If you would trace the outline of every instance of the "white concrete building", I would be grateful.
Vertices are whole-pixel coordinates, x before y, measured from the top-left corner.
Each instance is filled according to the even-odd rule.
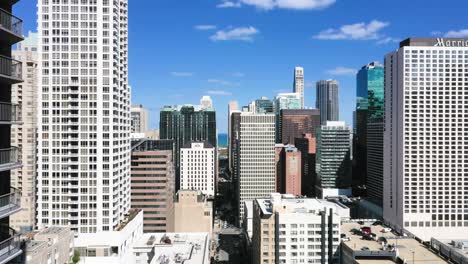
[[[340,228],[342,220],[350,220],[350,209],[342,204],[311,198],[296,198],[290,194],[282,195],[278,193],[272,193],[270,197],[261,199],[255,199],[253,203],[253,223],[252,246],[253,264],[274,263],[319,263],[323,260],[328,264],[330,259],[339,260],[338,248],[340,244]]]
[[[216,169],[217,162],[215,153],[216,149],[209,142],[190,142],[180,149],[180,190],[197,190],[202,192],[203,194],[214,197],[215,193]]]
[[[238,190],[239,218],[241,226],[244,213],[244,202],[258,198],[266,197],[271,193],[275,191],[275,116],[273,113],[269,114],[260,114],[252,112],[242,112],[241,116],[239,138],[239,169]]]
[[[132,105],[131,108],[131,117],[132,133],[144,133],[148,130],[149,126],[149,111],[140,104],[141,105]]]
[[[37,155],[37,224],[39,229],[50,226],[69,226],[73,232],[88,234],[115,230],[124,219],[130,208],[130,128],[130,89],[128,85],[128,27],[127,0],[99,1],[56,1],[38,0],[39,65],[38,84],[40,93],[37,108],[38,130]]]
[[[294,77],[293,92],[298,94],[300,97],[300,103],[301,109],[303,109],[305,105],[304,102],[304,85],[305,87],[304,80],[304,69],[301,67],[295,67],[294,72]]]
[[[133,249],[134,261],[128,263],[141,264],[170,264],[174,263],[195,264],[210,264],[210,235],[207,233],[146,233],[133,245]]]
[[[21,122],[13,123],[11,129],[11,144],[20,150],[23,167],[11,171],[11,186],[21,191],[21,211],[10,216],[10,226],[15,229],[21,232],[27,232],[33,230],[35,224],[36,182],[36,148],[37,110],[38,91],[37,82],[38,55],[37,51],[38,45],[37,33],[29,32],[27,38],[18,44],[18,49],[11,52],[13,57],[22,63],[22,75],[25,82],[12,85],[12,111]]]
[[[397,229],[403,229],[426,241],[433,237],[439,239],[464,239],[468,233],[468,136],[468,39],[422,38],[411,38],[401,42],[399,49],[385,56],[385,123],[384,146],[384,182],[383,207],[384,219],[390,223]]]
[[[213,108],[213,104],[212,100],[210,96],[203,96],[200,101],[200,105],[202,109],[204,109]]]

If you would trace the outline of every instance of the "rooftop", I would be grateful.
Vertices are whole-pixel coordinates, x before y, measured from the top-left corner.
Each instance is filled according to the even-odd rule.
[[[194,264],[209,264],[209,237],[208,233],[168,233],[164,234],[160,233],[146,233],[133,245],[134,252],[138,253],[149,252],[154,248],[154,255],[153,260],[148,262],[154,264],[171,264],[175,263]]]
[[[383,231],[386,226],[378,225],[373,225],[373,222],[364,222],[362,225],[357,222],[346,222],[341,224],[341,232],[349,238],[349,241],[342,241],[345,246],[353,251],[356,258],[360,257],[367,258],[368,262],[364,260],[360,260],[357,262],[362,264],[373,263],[396,263],[391,260],[394,256],[402,260],[413,261],[413,252],[415,263],[426,263],[431,264],[448,263],[442,259],[416,240],[409,237],[403,237],[397,234],[392,231],[388,232]],[[355,230],[360,230],[364,226],[371,227],[371,233],[373,233],[377,236],[377,240],[366,240]],[[383,249],[383,241],[387,240],[387,245],[392,245],[390,247]],[[368,259],[370,257],[376,258],[372,260]],[[383,260],[374,260],[380,258]],[[392,249],[393,245],[396,249]],[[381,239],[382,237],[386,239]]]

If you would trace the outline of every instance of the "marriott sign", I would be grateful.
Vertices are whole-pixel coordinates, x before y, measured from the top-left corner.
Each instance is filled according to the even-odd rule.
[[[468,39],[451,39],[437,38],[437,43],[433,46],[438,47],[468,47]]]

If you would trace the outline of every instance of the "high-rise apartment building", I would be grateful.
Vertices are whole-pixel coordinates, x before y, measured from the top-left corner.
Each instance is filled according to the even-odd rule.
[[[203,108],[202,106],[186,105],[182,105],[178,106],[165,106],[160,113],[160,139],[170,139],[174,140],[175,150],[174,157],[176,168],[176,192],[180,185],[180,148],[189,142],[196,141],[196,142],[205,141],[216,147],[217,143],[216,118],[216,111],[212,108]]]
[[[280,111],[280,127],[279,127],[281,143],[287,144],[288,143],[293,144],[295,138],[300,137],[304,134],[311,134],[315,136],[317,127],[320,127],[320,111],[316,109],[284,109]]]
[[[232,176],[233,168],[233,156],[237,134],[236,131],[237,131],[232,119],[232,114],[235,112],[239,112],[239,108],[238,103],[237,101],[230,101],[228,105],[228,155],[229,169]]]
[[[357,95],[355,134],[353,138],[354,143],[353,152],[353,161],[354,165],[353,170],[353,185],[366,186],[367,194],[372,202],[377,204],[381,204],[383,192],[383,148],[384,106],[384,66],[377,62],[373,62],[362,67],[357,74]]]
[[[141,105],[132,105],[131,110],[131,117],[132,133],[144,133],[148,131],[149,119],[149,111],[140,104]]]
[[[207,197],[202,192],[194,190],[179,190],[176,194],[172,209],[171,207],[168,224],[169,224],[169,232],[206,232],[210,234],[212,233],[213,221],[214,216],[213,213],[213,205],[212,201],[207,199]]]
[[[230,158],[229,160],[231,176],[233,180],[237,180],[238,178],[239,166],[239,138],[240,128],[241,112],[239,111],[233,111],[230,116],[230,121],[229,119],[230,127],[230,131],[231,135],[229,143],[230,153]]]
[[[304,69],[301,67],[295,67],[294,71],[294,75],[293,92],[298,94],[300,97],[300,108],[304,108],[305,105],[304,100],[304,86],[305,88],[304,79]]]
[[[311,134],[305,134],[300,137],[295,138],[294,144],[301,153],[301,174],[302,172],[301,181],[302,195],[309,197],[315,197],[315,193],[316,167],[316,138]]]
[[[293,145],[275,144],[275,167],[276,177],[276,192],[284,194],[290,194],[299,196],[302,195],[301,190],[302,167],[301,156],[301,152]]]
[[[270,196],[253,200],[253,213],[252,252],[252,264],[294,263],[339,263],[340,230],[341,222],[350,218],[350,209],[340,204],[317,199],[297,198],[291,195],[282,195],[274,192]]]
[[[209,143],[205,141],[206,142],[190,142],[181,148],[180,153],[180,183],[179,190],[196,190],[201,191],[204,195],[214,197],[215,195],[216,172],[217,164],[215,151],[217,149]]]
[[[22,167],[19,149],[11,145],[11,126],[20,121],[20,116],[18,112],[19,106],[12,103],[12,85],[21,83],[23,78],[22,62],[12,58],[11,47],[22,40],[22,20],[12,14],[12,7],[17,1],[1,1],[0,4],[0,198],[0,240],[3,250],[0,250],[0,264],[9,263],[9,261],[22,254],[21,242],[19,235],[14,230],[10,228],[9,217],[21,210],[21,192],[17,189],[11,186],[11,171]]]
[[[143,209],[143,232],[168,232],[168,210],[172,207],[175,186],[175,171],[172,156],[173,151],[172,146],[172,141],[167,142],[156,140],[144,140],[144,142],[138,141],[132,141],[131,180],[131,207],[135,209]]]
[[[21,168],[11,171],[11,186],[17,189],[21,192],[21,204],[22,210],[10,217],[10,224],[13,228],[22,232],[32,231],[35,225],[36,183],[36,138],[37,120],[36,113],[38,96],[37,95],[37,81],[38,55],[37,51],[38,45],[37,33],[29,32],[27,38],[18,44],[18,48],[12,52],[13,58],[21,62],[22,66],[22,74],[24,82],[12,85],[12,109],[17,116],[17,118],[23,122],[13,124],[11,128],[11,145],[18,147],[23,165]]]
[[[468,140],[467,136],[468,124],[468,39],[436,38],[411,38],[401,42],[399,49],[385,56],[385,107],[383,207],[384,218],[398,230],[403,229],[426,241],[433,237],[439,239],[464,239],[468,233]]]
[[[285,109],[301,109],[301,98],[299,94],[295,93],[280,93],[276,96],[275,101],[275,113],[279,115],[280,114],[280,110]]]
[[[316,108],[319,109],[321,118],[321,124],[324,125],[328,121],[339,121],[339,86],[338,81],[334,80],[319,80],[316,85]]]
[[[351,177],[351,172],[352,172],[350,159],[351,151],[351,132],[349,127],[344,122],[336,121],[328,121],[326,125],[322,125],[317,131],[317,137],[316,172],[317,176],[316,185],[316,194],[321,197],[344,195],[350,195]]]
[[[37,165],[37,224],[39,229],[50,226],[70,226],[71,230],[81,234],[115,230],[124,219],[130,208],[130,164],[131,146],[130,89],[128,83],[128,27],[127,0],[103,1],[58,1],[38,0],[39,64],[37,118],[38,122]]]
[[[238,155],[239,160],[238,163],[239,169],[238,173],[239,177],[237,184],[238,189],[237,194],[239,209],[239,218],[241,225],[244,208],[244,201],[248,201],[268,195],[275,191],[275,116],[273,113],[269,114],[250,112],[242,112],[240,115],[240,121]]]

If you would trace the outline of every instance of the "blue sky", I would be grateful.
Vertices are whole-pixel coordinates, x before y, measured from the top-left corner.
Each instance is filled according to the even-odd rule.
[[[224,133],[227,129],[227,105],[230,100],[237,100],[241,106],[261,96],[272,98],[279,92],[292,91],[293,71],[294,66],[304,66],[306,80],[305,101],[307,106],[315,107],[315,82],[320,79],[337,79],[340,83],[340,118],[352,125],[352,113],[355,103],[355,70],[372,61],[383,61],[383,56],[398,47],[398,41],[411,36],[440,36],[468,37],[466,14],[468,2],[464,0],[444,0],[442,5],[439,1],[415,0],[372,1],[368,0],[233,0],[229,1],[215,0],[129,0],[129,77],[132,88],[132,103],[144,105],[151,110],[151,128],[158,128],[159,110],[163,105],[190,103],[197,104],[203,95],[211,95],[217,110],[218,130]],[[21,0],[15,7],[15,14],[24,19],[24,31],[36,31],[36,0]]]

